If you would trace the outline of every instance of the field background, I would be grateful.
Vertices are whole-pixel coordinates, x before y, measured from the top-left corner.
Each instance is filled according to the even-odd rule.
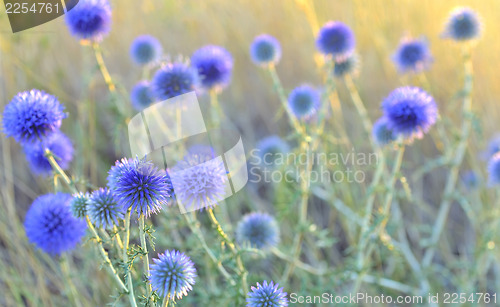
[[[141,1],[121,0],[112,2],[113,22],[111,34],[102,41],[104,57],[112,76],[122,89],[129,90],[141,77],[142,71],[130,61],[128,49],[133,39],[139,34],[152,34],[160,40],[166,53],[188,57],[202,45],[211,44],[224,46],[233,54],[235,63],[231,86],[221,94],[221,104],[227,115],[242,133],[247,150],[254,148],[257,141],[266,135],[287,131],[286,119],[273,120],[280,106],[268,75],[252,63],[249,56],[249,45],[256,35],[269,32],[282,43],[283,57],[277,68],[286,89],[290,90],[302,83],[322,84],[316,63],[315,34],[303,9],[293,0],[267,1],[214,0],[198,1]],[[460,50],[454,43],[440,38],[444,23],[451,9],[458,5],[466,5],[478,11],[483,18],[484,33],[473,53],[474,75],[473,109],[478,118],[470,142],[469,159],[476,156],[483,169],[485,164],[480,158],[489,138],[498,131],[500,89],[498,76],[500,55],[500,2],[491,0],[477,1],[411,0],[331,1],[313,1],[319,26],[329,20],[340,20],[351,26],[357,38],[357,50],[363,62],[356,83],[373,121],[381,115],[380,102],[391,90],[403,84],[418,83],[414,78],[399,76],[390,58],[403,35],[424,36],[428,39],[434,59],[431,69],[425,72],[432,94],[438,103],[441,116],[458,126],[460,101],[452,98],[462,86],[462,70]],[[70,115],[61,129],[74,140],[76,151],[70,174],[88,177],[96,187],[105,184],[106,172],[115,160],[127,153],[128,145],[114,126],[109,110],[108,92],[89,46],[81,46],[68,32],[62,18],[17,34],[11,34],[7,18],[2,8],[0,15],[0,110],[19,92],[33,88],[44,89],[60,98]],[[32,175],[19,145],[2,134],[0,138],[0,291],[0,306],[30,305],[65,306],[64,283],[56,261],[36,250],[27,242],[22,225],[25,213],[34,198],[52,189],[52,181]],[[99,269],[96,253],[88,243],[74,252],[75,279],[85,305],[110,301],[111,287],[104,271]],[[158,248],[196,246],[189,235],[183,244],[185,232],[172,217],[161,216],[155,220],[158,224],[157,237],[161,236],[160,231],[175,233],[159,239]],[[248,192],[234,201],[228,216],[233,224],[226,224],[230,234],[243,212],[251,208],[274,211],[273,197],[264,194],[257,200]],[[225,296],[223,285],[218,285],[214,276],[198,280],[191,298],[179,302],[181,307]],[[426,159],[434,157],[438,150],[428,137],[408,150],[405,160],[404,172],[409,173]],[[347,130],[354,144],[364,144],[359,134],[360,122],[343,86],[338,87]],[[453,248],[467,243],[463,211],[452,210],[450,229],[456,230],[447,235]],[[440,198],[445,174],[438,171],[425,178],[423,188],[427,199]],[[279,277],[279,259],[271,257],[256,264],[256,272],[273,271]],[[307,287],[313,277],[298,276],[292,283],[283,285],[288,292]],[[92,111],[100,115],[95,130],[88,129]],[[193,259],[204,262],[203,251],[192,249]],[[120,101],[126,114],[133,116],[129,101]],[[318,222],[321,227],[331,228],[332,235],[345,236],[344,232]],[[291,236],[284,221],[282,230],[285,242]],[[348,242],[347,238],[335,237],[337,241]],[[404,271],[393,275],[404,279]],[[249,281],[260,281],[256,273]],[[332,245],[340,251],[346,247]],[[321,290],[321,285],[315,284],[316,290]],[[209,102],[206,96],[200,100]]]

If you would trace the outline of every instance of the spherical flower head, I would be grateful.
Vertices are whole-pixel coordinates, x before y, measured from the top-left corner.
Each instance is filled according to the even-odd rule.
[[[150,35],[142,35],[135,38],[130,47],[130,55],[132,59],[136,64],[140,65],[144,65],[155,61],[161,56],[162,52],[162,47],[160,42],[154,37]]]
[[[359,57],[356,52],[351,54],[345,57],[336,58],[334,63],[334,67],[333,72],[334,76],[338,78],[341,78],[347,75],[352,75],[356,74],[358,70],[360,65],[360,61]]]
[[[275,166],[277,161],[282,160],[283,162],[282,156],[290,152],[290,146],[282,139],[276,135],[272,135],[267,137],[266,137],[259,141],[257,145],[257,153],[259,158],[263,165],[268,167]]]
[[[474,189],[478,187],[480,183],[480,179],[476,173],[472,170],[467,170],[469,171],[465,171],[462,175],[462,181],[465,187],[469,189]]]
[[[178,251],[174,250],[170,251],[168,250],[163,253],[158,255],[158,258],[153,258],[153,263],[150,267],[150,275],[149,279],[153,290],[157,292],[160,297],[167,297],[172,300],[180,299],[192,290],[192,286],[195,284],[196,270],[193,263],[189,257]]]
[[[125,211],[129,209],[134,210],[140,215],[144,215],[147,217],[152,213],[156,213],[161,210],[162,206],[167,205],[170,197],[171,183],[165,171],[157,168],[150,162],[143,159],[136,158],[134,159],[123,159],[117,162],[110,170],[108,174],[108,185],[115,198],[116,201]]]
[[[26,158],[33,172],[38,175],[50,175],[52,172],[52,167],[45,155],[45,150],[49,149],[53,154],[60,167],[64,170],[68,168],[73,158],[74,149],[71,140],[61,132],[57,131],[40,141],[33,143],[27,143],[23,146]]]
[[[199,77],[201,88],[205,90],[218,89],[223,89],[228,85],[231,79],[233,66],[233,59],[230,53],[223,47],[211,45],[207,45],[195,51],[191,58],[191,65],[196,70]]]
[[[256,287],[252,286],[247,298],[247,307],[281,307],[288,306],[288,300],[286,297],[287,293],[283,292],[283,288],[278,289],[279,285],[273,283],[273,281],[270,282],[264,281],[263,284],[257,283]]]
[[[71,34],[79,39],[85,40],[100,41],[103,37],[109,33],[111,25],[111,9],[108,0],[80,0],[77,5],[68,12],[66,14],[65,20]]]
[[[330,21],[325,24],[320,30],[318,36],[316,40],[316,46],[320,52],[326,55],[332,55],[334,58],[347,56],[353,52],[355,47],[355,39],[354,34],[350,28],[342,22],[336,21]]]
[[[214,207],[226,195],[227,173],[224,163],[220,157],[216,158],[209,154],[205,151],[188,153],[183,160],[179,161],[169,172],[174,188],[176,197],[180,204],[188,210],[198,210],[207,207]]]
[[[398,69],[402,73],[410,71],[413,72],[419,72],[429,67],[430,63],[432,62],[432,58],[428,44],[426,40],[422,38],[418,39],[404,38],[401,42],[392,58]]]
[[[119,224],[119,220],[124,218],[124,208],[117,203],[113,195],[109,189],[100,188],[92,192],[88,200],[87,209],[87,213],[92,223],[94,223],[97,227],[101,227],[107,229],[114,228],[112,227]]]
[[[130,97],[133,106],[135,110],[140,111],[144,110],[146,108],[151,105],[154,100],[153,97],[150,85],[148,81],[141,81],[134,86],[131,92]]]
[[[372,130],[372,136],[375,143],[380,146],[384,146],[392,142],[396,139],[396,135],[395,134],[392,130],[388,128],[388,122],[386,118],[382,117],[374,123]]]
[[[196,71],[192,68],[181,62],[174,63],[169,63],[158,70],[153,77],[151,84],[151,89],[154,97],[158,100],[164,100],[190,92],[195,90],[195,87],[198,82]]]
[[[74,195],[73,196],[70,202],[70,208],[72,213],[74,217],[79,218],[84,218],[87,214],[87,207],[90,195],[86,191],[85,193],[81,192],[79,192]]]
[[[492,157],[495,154],[500,151],[500,134],[498,134],[493,137],[489,141],[486,154],[488,158]]]
[[[263,65],[276,64],[279,62],[282,53],[280,44],[278,40],[272,36],[267,34],[261,34],[255,38],[251,45],[250,49],[250,53],[252,60],[255,64]]]
[[[451,12],[447,22],[445,28],[443,35],[445,38],[449,38],[458,41],[464,41],[476,39],[480,37],[482,30],[482,25],[480,16],[473,10],[469,8],[465,7],[460,7],[455,9]]]
[[[290,94],[288,98],[288,104],[290,109],[296,117],[300,120],[307,120],[314,116],[317,112],[321,104],[320,100],[320,95],[316,89],[309,85],[302,85],[295,88]]]
[[[261,249],[267,249],[276,246],[279,240],[279,230],[276,222],[274,218],[268,214],[255,212],[247,215],[239,222],[236,231],[236,236],[237,240],[240,245],[249,244],[251,247]]]
[[[488,166],[489,182],[491,185],[495,185],[500,184],[500,153],[497,153],[491,157],[489,161]]]
[[[62,119],[66,117],[63,105],[60,104],[56,97],[39,90],[33,89],[34,90],[18,93],[5,108],[2,121],[4,133],[9,137],[13,137],[17,142],[24,143],[32,143],[43,139],[58,130],[61,125]]]
[[[86,224],[84,221],[73,216],[70,209],[69,203],[71,199],[71,195],[63,193],[47,194],[36,198],[29,209],[26,214],[24,225],[27,236],[30,242],[34,244],[45,252],[54,255],[59,255],[64,252],[74,249],[85,234]]]
[[[418,87],[400,87],[391,92],[387,98],[381,103],[387,120],[387,127],[399,136],[400,135],[411,141],[414,138],[422,138],[425,132],[426,134],[431,126],[436,122],[438,114],[437,106],[432,96]]]

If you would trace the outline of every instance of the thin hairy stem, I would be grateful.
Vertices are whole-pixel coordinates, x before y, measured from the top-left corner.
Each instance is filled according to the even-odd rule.
[[[237,266],[241,280],[241,287],[244,294],[248,293],[247,276],[248,273],[245,268],[239,252],[236,246],[229,238],[222,228],[220,224],[216,218],[212,208],[208,208],[207,211],[210,219],[219,236],[224,244],[228,246],[231,252],[235,258]]]
[[[463,92],[464,96],[462,110],[463,123],[458,144],[455,151],[455,154],[450,171],[447,178],[442,200],[429,242],[429,247],[424,254],[423,263],[423,267],[428,267],[431,263],[433,259],[436,247],[445,226],[450,209],[453,202],[452,195],[456,185],[460,168],[466,151],[472,123],[471,122],[472,101],[473,69],[471,55],[470,46],[466,46],[463,51],[464,63],[464,74],[465,76]]]

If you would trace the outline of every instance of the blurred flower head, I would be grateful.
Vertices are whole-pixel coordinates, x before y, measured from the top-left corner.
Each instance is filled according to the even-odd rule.
[[[230,53],[222,47],[213,45],[207,45],[195,51],[191,58],[191,65],[197,71],[202,89],[208,90],[215,89],[223,89],[228,85],[231,80],[233,65],[233,59]]]
[[[279,158],[280,155],[284,155],[290,152],[290,146],[282,139],[276,135],[272,135],[262,139],[258,142],[257,147],[258,155],[263,165],[268,166],[275,166],[276,162]]]
[[[264,281],[262,285],[258,282],[256,286],[252,286],[247,298],[247,307],[268,307],[266,306],[281,307],[288,306],[288,300],[286,296],[287,292],[283,292],[283,288],[278,289],[279,285],[274,283],[272,280],[270,283]]]
[[[221,158],[215,158],[204,151],[200,152],[193,152],[189,153],[173,167],[169,174],[173,183],[176,197],[179,202],[188,210],[197,210],[202,208],[215,206],[217,202],[224,198],[226,192],[227,174],[224,164]]]
[[[265,249],[276,246],[279,240],[279,230],[275,220],[273,217],[265,213],[254,212],[246,215],[238,224],[236,231],[236,235],[237,241],[240,245],[249,244],[252,248]]]
[[[354,34],[350,28],[342,22],[336,21],[328,21],[320,30],[318,36],[316,40],[316,46],[320,52],[326,55],[331,55],[335,58],[340,57],[344,57],[350,54],[354,51],[355,45],[355,39]]]
[[[84,218],[87,214],[87,205],[90,197],[89,193],[88,193],[79,192],[74,195],[73,196],[70,202],[70,208],[72,213],[74,217],[79,218]]]
[[[45,149],[49,149],[53,154],[60,167],[64,170],[68,168],[73,158],[74,149],[71,140],[66,135],[59,131],[54,132],[56,133],[51,134],[42,140],[34,143],[26,143],[23,147],[27,160],[33,172],[38,175],[50,175],[52,171],[52,167],[45,155]]]
[[[396,139],[396,136],[392,130],[388,128],[388,123],[386,117],[382,117],[376,121],[373,126],[372,131],[372,136],[375,143],[380,146],[384,146],[392,142]]]
[[[198,81],[196,73],[191,67],[181,62],[176,62],[174,63],[168,63],[157,71],[153,77],[151,84],[151,88],[154,98],[161,101],[190,92],[195,90],[195,87]]]
[[[155,61],[160,58],[163,50],[161,44],[158,39],[150,35],[142,35],[135,38],[130,47],[130,55],[132,59],[136,64],[140,65],[144,65]]]
[[[26,214],[24,225],[27,236],[30,242],[34,244],[45,252],[50,254],[57,255],[75,248],[85,234],[86,226],[85,222],[73,216],[70,209],[69,203],[71,199],[71,195],[63,193],[47,194],[36,198],[29,209]]]
[[[475,39],[480,38],[482,30],[482,25],[480,16],[473,10],[469,8],[465,7],[458,7],[451,12],[447,22],[445,28],[443,35],[445,38],[449,38],[458,41],[463,41]]]
[[[487,158],[489,158],[495,154],[500,151],[500,134],[497,134],[491,138],[488,144],[487,150],[485,154],[486,154]]]
[[[108,0],[80,0],[77,5],[68,12],[66,14],[65,20],[71,34],[79,39],[85,40],[100,41],[103,37],[109,33],[111,25],[111,8]]]
[[[250,48],[250,54],[252,59],[254,63],[262,65],[274,64],[278,63],[281,57],[281,48],[280,44],[278,40],[272,36],[267,34],[261,34],[254,39]]]
[[[461,177],[462,177],[462,181],[465,187],[469,189],[474,189],[478,187],[480,183],[480,179],[478,175],[472,170],[468,170],[463,173]]]
[[[61,125],[62,119],[66,117],[63,105],[60,104],[56,97],[39,90],[33,89],[34,90],[18,93],[6,107],[5,107],[2,120],[4,133],[9,137],[13,137],[17,142],[24,143],[31,143],[42,140],[59,129]]]
[[[134,159],[123,159],[117,162],[110,170],[108,174],[108,185],[118,204],[125,210],[131,209],[136,211],[140,215],[144,214],[147,218],[152,213],[156,213],[161,210],[162,206],[167,205],[170,197],[171,184],[166,172],[155,167],[151,162],[136,158]]]
[[[140,81],[133,87],[130,96],[131,101],[133,106],[135,110],[140,111],[144,110],[146,108],[151,105],[154,100],[152,94],[150,85],[148,81]]]
[[[493,155],[489,161],[488,166],[489,182],[491,185],[495,185],[500,184],[500,153],[495,153],[497,154]]]
[[[290,109],[297,118],[301,120],[305,120],[309,119],[316,114],[321,104],[320,95],[316,89],[309,85],[302,85],[295,88],[290,94],[288,98],[288,104]]]
[[[426,40],[422,38],[418,39],[407,38],[403,38],[400,43],[397,49],[392,58],[396,65],[399,71],[403,73],[410,71],[415,72],[419,72],[425,69],[429,66],[432,61],[432,56],[428,44]]]
[[[359,57],[357,53],[353,52],[353,53],[345,57],[343,57],[335,59],[333,72],[334,76],[340,78],[345,76],[346,75],[351,75],[356,74],[358,70],[360,65],[360,61]]]
[[[192,290],[192,286],[195,284],[196,270],[193,263],[189,257],[178,251],[174,250],[170,251],[168,250],[163,253],[159,254],[157,258],[153,258],[153,262],[150,268],[150,275],[149,279],[152,286],[153,290],[157,292],[160,297],[167,297],[172,300],[179,299],[188,294],[188,292]]]
[[[426,134],[431,126],[435,124],[438,114],[437,106],[432,96],[423,90],[417,87],[407,87],[399,87],[393,91],[386,97],[382,103],[382,107],[387,121],[387,128],[393,131],[397,135],[401,135],[405,138],[411,141],[415,138],[422,138],[425,132]]]
[[[95,226],[109,229],[116,225],[118,225],[119,219],[123,219],[124,215],[124,208],[117,203],[109,189],[100,188],[92,192],[88,200],[86,210],[91,222],[97,225]]]

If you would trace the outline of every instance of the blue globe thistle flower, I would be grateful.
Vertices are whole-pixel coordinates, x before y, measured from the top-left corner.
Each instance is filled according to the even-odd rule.
[[[500,183],[500,153],[495,153],[497,154],[493,155],[489,161],[488,165],[489,183],[492,185],[496,185]]]
[[[309,85],[302,85],[295,88],[290,94],[288,98],[288,103],[289,107],[293,113],[298,119],[303,120],[307,120],[316,114],[320,106],[321,102],[320,95],[316,89]]]
[[[39,90],[33,89],[34,90],[18,93],[6,107],[5,107],[2,120],[4,133],[9,137],[13,137],[17,142],[24,143],[31,143],[41,140],[47,136],[60,128],[62,119],[66,117],[63,106],[59,102],[56,97]]]
[[[469,189],[474,189],[478,187],[480,183],[480,179],[478,175],[472,170],[467,170],[469,171],[465,171],[462,175],[462,181],[465,187]]]
[[[176,197],[179,202],[188,210],[197,210],[202,208],[215,206],[219,200],[223,199],[226,193],[227,172],[222,159],[218,158],[214,159],[212,155],[207,154],[205,150],[199,153],[193,152],[188,154],[172,168],[169,174],[173,183]]]
[[[150,267],[150,275],[149,279],[152,286],[153,290],[157,292],[160,297],[167,297],[172,300],[180,299],[192,290],[192,286],[195,284],[196,270],[193,263],[189,257],[178,251],[174,250],[170,251],[168,250],[163,253],[158,255],[158,258],[153,258],[153,263]]]
[[[236,231],[237,242],[241,245],[248,244],[252,247],[260,249],[266,249],[277,245],[279,241],[279,229],[275,220],[273,217],[265,213],[255,213],[246,214],[238,224]]]
[[[45,252],[54,255],[59,255],[64,252],[71,250],[77,245],[85,234],[86,224],[84,221],[73,216],[70,209],[69,203],[71,199],[71,195],[63,193],[47,194],[36,198],[29,209],[26,214],[24,225],[27,236],[30,242],[34,244]]]
[[[33,172],[38,175],[50,175],[52,171],[52,167],[45,155],[45,150],[48,149],[54,154],[55,158],[59,165],[63,170],[67,169],[73,158],[74,149],[71,140],[61,132],[57,131],[43,140],[33,143],[27,143],[23,146],[26,158]]]
[[[355,45],[355,39],[354,34],[350,28],[342,22],[336,21],[330,21],[325,24],[320,30],[318,36],[316,40],[316,46],[320,52],[326,55],[331,55],[336,58],[337,57],[344,57],[350,54],[354,51]]]
[[[443,34],[444,38],[449,38],[458,41],[463,41],[475,39],[479,38],[481,34],[482,28],[482,24],[479,15],[473,10],[469,8],[464,7],[460,7],[455,9],[451,12],[447,22],[445,26],[445,30]]]
[[[84,218],[87,214],[87,205],[90,197],[89,193],[88,193],[79,192],[74,195],[73,196],[70,202],[70,208],[73,215],[77,218]]]
[[[283,140],[279,136],[275,135],[270,136],[266,137],[259,141],[257,145],[257,153],[259,158],[261,162],[264,166],[276,166],[276,162],[283,156],[290,152],[290,146]]]
[[[278,40],[272,36],[267,34],[261,34],[255,38],[251,45],[250,50],[250,54],[252,59],[254,63],[264,65],[273,64],[277,64],[281,57],[281,53],[282,53],[280,44]]]
[[[392,58],[396,65],[399,71],[403,73],[408,71],[419,72],[425,69],[427,69],[432,61],[432,57],[430,51],[427,41],[423,39],[418,39],[404,38],[401,42]]]
[[[195,51],[191,58],[191,66],[197,71],[202,89],[208,90],[215,89],[223,89],[228,85],[231,79],[233,66],[233,59],[230,53],[225,49],[223,47],[211,45],[207,45]]]
[[[375,122],[372,129],[372,136],[375,143],[380,146],[384,146],[396,140],[396,136],[395,134],[392,130],[388,128],[388,122],[386,118],[382,117]]]
[[[130,208],[135,211],[140,215],[144,214],[147,218],[151,213],[156,213],[161,209],[163,205],[167,205],[170,197],[171,184],[165,171],[155,167],[151,162],[137,158],[133,159],[123,159],[117,162],[110,170],[108,174],[108,185],[115,198],[116,202],[126,211]]]
[[[388,129],[392,130],[398,135],[402,135],[410,140],[414,138],[422,138],[423,136],[437,120],[438,113],[437,106],[432,96],[423,90],[417,87],[400,87],[391,92],[387,98],[381,103],[387,120],[387,125]]]
[[[273,283],[273,281],[270,282],[264,281],[262,285],[258,282],[256,287],[252,286],[247,298],[247,307],[281,307],[288,306],[288,300],[286,296],[287,292],[283,292],[283,288],[278,289],[279,285]]]
[[[195,87],[198,81],[196,73],[192,68],[181,62],[174,63],[170,63],[158,70],[153,77],[151,84],[151,89],[154,97],[158,100],[164,100],[190,92],[195,90]]]
[[[360,65],[360,61],[359,57],[357,53],[353,53],[348,56],[335,59],[333,73],[335,77],[340,78],[341,78],[347,75],[352,75],[356,74],[358,70]]]
[[[86,40],[100,41],[103,37],[109,33],[111,25],[111,9],[108,0],[80,0],[78,4],[68,12],[66,14],[65,20],[71,34],[79,39]]]
[[[142,35],[135,38],[131,45],[130,50],[130,55],[132,59],[135,63],[139,65],[144,65],[156,61],[161,55],[163,50],[161,44],[158,39],[150,35]]]
[[[487,150],[485,154],[486,154],[487,158],[489,158],[495,154],[500,151],[500,134],[498,134],[493,137],[490,140],[488,144]]]
[[[109,189],[100,188],[92,192],[88,200],[86,210],[91,222],[97,225],[95,226],[109,229],[118,224],[120,219],[124,219],[124,208],[117,203],[113,195]]]
[[[134,86],[131,92],[130,97],[133,106],[136,111],[141,111],[150,106],[154,101],[150,85],[148,81],[141,81]]]

